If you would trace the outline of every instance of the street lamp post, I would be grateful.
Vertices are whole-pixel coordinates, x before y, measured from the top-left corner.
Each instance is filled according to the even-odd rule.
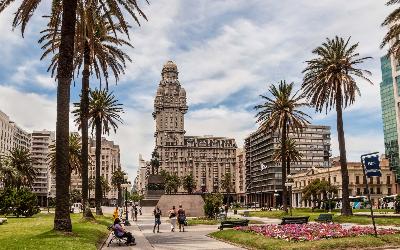
[[[48,192],[47,197],[47,210],[49,214],[49,199],[51,194],[52,193]]]
[[[328,210],[330,214],[332,211],[332,202],[331,195],[332,197],[331,188],[331,177],[330,173],[331,161],[332,152],[330,149],[329,153],[328,170],[328,177],[329,185],[328,194],[329,210]]]
[[[127,191],[129,186],[130,188],[130,182],[128,180],[128,175],[124,175],[124,183],[120,186],[123,188],[125,188],[125,209],[126,215],[125,222],[125,226],[130,226],[130,224],[128,218],[128,200]]]
[[[278,206],[277,202],[277,198],[279,195],[278,190],[275,190],[274,193],[275,207],[277,211]]]
[[[285,186],[289,188],[289,204],[290,216],[292,216],[292,194],[291,194],[293,183],[294,185],[292,177],[289,173],[289,175],[287,177],[285,184]]]

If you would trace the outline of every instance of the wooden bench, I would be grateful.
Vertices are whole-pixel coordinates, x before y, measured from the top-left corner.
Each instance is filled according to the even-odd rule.
[[[310,216],[300,216],[298,217],[283,217],[282,220],[281,225],[290,224],[304,224],[308,223],[309,217]]]
[[[7,222],[7,218],[0,218],[0,225],[4,223],[5,222]]]
[[[220,227],[219,225],[218,229],[223,230],[223,228],[232,228],[238,226],[248,226],[249,220],[224,220],[226,221],[222,221]]]
[[[333,215],[331,214],[320,214],[318,218],[316,219],[315,220],[315,221],[320,222],[332,222],[333,220]]]

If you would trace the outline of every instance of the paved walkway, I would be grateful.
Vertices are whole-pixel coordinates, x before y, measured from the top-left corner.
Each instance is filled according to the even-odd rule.
[[[178,250],[195,250],[199,249],[203,250],[207,249],[226,250],[243,249],[214,239],[212,239],[206,235],[217,230],[217,225],[202,225],[186,227],[184,232],[179,232],[178,228],[174,229],[178,231],[172,232],[170,230],[170,225],[166,220],[168,218],[162,218],[162,223],[160,226],[160,233],[153,233],[154,218],[152,215],[153,208],[143,208],[143,215],[138,217],[138,222],[131,222],[132,226],[126,228],[131,232],[132,232],[136,240],[137,245],[133,246],[125,246],[112,243],[109,248],[107,245],[110,239],[109,237],[102,249],[119,249],[124,250],[133,249],[137,249]]]

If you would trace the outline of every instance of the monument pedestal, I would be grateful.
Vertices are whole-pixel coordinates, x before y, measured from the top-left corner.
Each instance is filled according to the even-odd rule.
[[[162,195],[166,194],[165,193],[164,188],[165,190],[164,181],[161,175],[155,175],[151,174],[148,178],[148,185],[147,185],[144,199],[141,202],[141,206],[156,206]]]

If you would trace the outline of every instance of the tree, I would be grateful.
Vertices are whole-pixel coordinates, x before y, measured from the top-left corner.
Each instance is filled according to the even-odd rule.
[[[302,191],[303,196],[302,199],[311,202],[313,202],[313,209],[312,207],[313,211],[315,207],[320,207],[321,201],[326,201],[327,199],[327,194],[330,193],[334,193],[338,192],[336,187],[331,185],[328,181],[325,180],[315,179],[305,187]]]
[[[221,182],[221,187],[227,194],[227,203],[229,207],[230,201],[230,194],[232,189],[234,189],[232,183],[232,177],[231,173],[225,173],[225,174],[222,181]]]
[[[283,145],[282,141],[279,141],[279,146],[274,151],[273,159],[277,162],[282,162],[282,158],[286,156],[287,170],[287,174],[290,174],[290,163],[293,162],[300,162],[303,156],[297,149],[296,146],[296,142],[295,140],[291,138],[287,138],[285,142],[284,143],[284,147],[285,151],[283,153],[282,149]]]
[[[349,193],[349,178],[348,174],[346,153],[345,140],[343,125],[343,109],[349,106],[355,102],[356,94],[361,95],[354,76],[365,80],[372,84],[372,82],[366,77],[371,75],[371,72],[356,67],[371,57],[360,57],[356,51],[358,44],[349,45],[350,39],[345,40],[337,36],[333,39],[327,38],[323,44],[312,51],[316,57],[306,62],[308,66],[302,71],[305,73],[303,81],[302,88],[310,104],[314,106],[317,112],[322,112],[324,109],[326,113],[333,108],[336,108],[337,120],[337,128],[340,156],[340,160],[342,179],[342,215],[351,215],[352,211],[350,206]]]
[[[189,193],[187,194],[192,194],[194,188],[195,190],[196,186],[196,181],[193,176],[194,175],[190,174],[185,176],[182,178],[182,185],[183,189],[187,191]]]
[[[103,194],[103,198],[106,198],[106,194],[111,190],[110,186],[107,180],[104,176],[101,176],[100,181],[101,181],[101,185]]]
[[[259,111],[255,117],[258,117],[257,122],[261,123],[261,129],[267,133],[275,133],[277,130],[281,138],[281,142],[285,142],[287,140],[289,131],[298,132],[309,123],[306,118],[310,118],[311,117],[299,109],[308,106],[308,104],[302,101],[303,95],[298,92],[293,93],[293,89],[294,83],[287,84],[285,81],[281,81],[278,86],[272,85],[270,86],[268,91],[272,96],[271,98],[265,95],[259,95],[265,102],[262,104],[255,106],[255,109]],[[282,202],[283,208],[287,213],[287,189],[285,185],[286,179],[286,175],[289,170],[287,167],[287,157],[283,157],[281,162],[282,170]],[[281,144],[282,155],[286,154],[285,144]]]
[[[161,174],[164,180],[165,190],[166,193],[170,194],[174,192],[175,193],[177,193],[178,190],[181,185],[181,180],[177,174],[171,174],[165,171],[162,171]]]
[[[90,191],[93,190],[94,190],[95,186],[95,179],[92,177],[90,177],[88,183],[88,192],[89,190],[88,196],[90,199]]]
[[[388,50],[389,54],[392,54],[395,58],[399,59],[400,57],[400,42],[398,38],[400,35],[400,24],[398,21],[400,18],[400,8],[398,7],[390,13],[385,19],[382,24],[382,26],[387,28],[389,30],[388,31],[385,35],[381,44],[380,47],[383,48],[387,45],[390,45]],[[387,1],[386,5],[392,5],[399,4],[400,2],[400,1],[396,0],[391,0]]]
[[[77,189],[73,189],[72,191],[71,189],[70,196],[70,204],[72,205],[74,203],[78,203],[76,202],[82,201],[82,195],[81,191]]]
[[[122,206],[122,191],[121,186],[124,182],[124,175],[126,175],[127,174],[119,169],[116,171],[115,171],[112,173],[111,182],[112,185],[117,188],[118,192],[118,206]]]
[[[156,172],[158,175],[159,171],[158,172],[160,163],[158,158],[159,156],[156,150],[155,149],[152,153],[152,158],[150,162],[151,166],[152,174],[154,174]]]
[[[222,205],[223,201],[223,195],[219,193],[215,193],[211,194],[207,194],[204,199],[205,202],[204,207],[204,211],[207,217],[210,218],[215,219],[215,218],[219,211],[219,209]]]
[[[15,187],[19,188],[23,186],[27,187],[31,187],[38,173],[38,171],[33,165],[35,162],[31,157],[29,150],[25,149],[14,148],[9,151],[9,155],[5,157],[5,162],[2,163],[9,166],[8,167],[4,166],[3,172],[7,174],[7,181],[13,183]]]

